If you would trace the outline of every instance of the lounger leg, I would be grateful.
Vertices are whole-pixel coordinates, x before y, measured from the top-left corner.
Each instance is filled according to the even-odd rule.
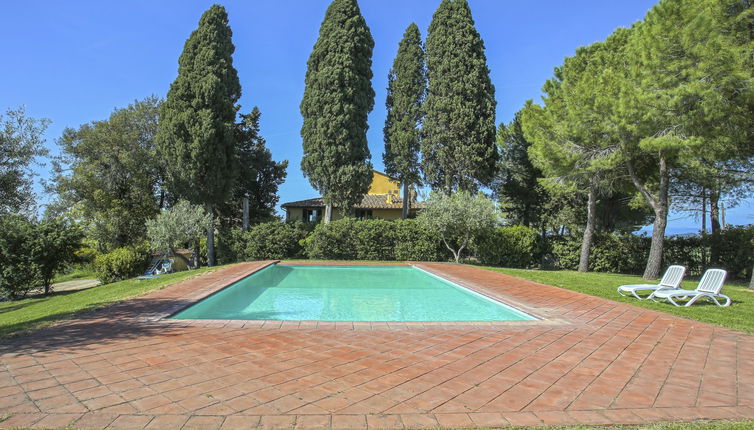
[[[669,301],[674,305],[678,307],[682,306],[680,305],[676,302],[674,301],[672,297],[667,297],[668,301]]]
[[[635,290],[633,291],[632,292],[633,296],[640,300],[644,300],[639,296],[638,296]]]
[[[686,307],[690,306],[696,301],[700,298],[704,297],[711,298],[710,296],[704,294],[700,294],[695,296],[685,304]],[[713,297],[712,299],[717,303],[717,302]]]
[[[718,296],[710,296],[715,302],[718,306],[722,307],[726,307],[730,305],[731,304],[731,300],[728,296],[720,294],[716,295]],[[726,300],[724,304],[721,304],[718,300],[718,298],[723,298]]]
[[[625,298],[625,296],[622,292],[620,288],[620,286],[617,290],[617,292],[620,296],[624,296]]]

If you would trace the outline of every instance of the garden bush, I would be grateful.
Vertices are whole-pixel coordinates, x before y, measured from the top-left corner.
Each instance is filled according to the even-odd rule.
[[[42,288],[46,294],[50,292],[53,277],[59,270],[76,261],[75,250],[80,248],[83,234],[77,226],[63,219],[45,219],[41,221],[27,219],[21,216],[2,216],[0,220],[0,297],[15,299],[23,298],[31,291],[37,288]]]
[[[333,259],[337,260],[356,259],[357,257],[356,243],[357,239],[357,225],[358,221],[352,218],[344,218],[344,219],[333,221],[328,224],[318,224],[312,233],[303,242],[306,255],[310,258],[315,259]]]
[[[522,225],[500,227],[479,237],[475,242],[476,255],[482,264],[518,268],[527,268],[535,264],[538,258],[539,236],[535,230]]]
[[[442,244],[439,236],[428,229],[415,219],[390,221],[377,219],[367,220],[343,219],[326,224],[317,225],[312,234],[303,241],[306,254],[309,258],[322,259],[395,260],[402,261],[447,261],[452,254]]]
[[[303,256],[303,249],[300,243],[308,235],[308,231],[302,222],[285,222],[273,221],[255,225],[247,232],[242,234],[244,245],[242,254],[243,260],[277,260],[291,258],[299,258]]]
[[[754,225],[747,226],[730,226],[716,234],[708,237],[711,246],[714,245],[717,247],[717,254],[718,262],[712,262],[727,270],[729,274],[728,278],[749,279],[753,276],[751,272],[754,265]]]
[[[360,220],[356,224],[356,258],[360,260],[395,260],[395,250],[396,236],[395,232],[396,226],[395,222],[379,219]]]
[[[397,261],[448,261],[452,256],[451,252],[443,245],[438,235],[425,227],[419,221],[412,219],[394,221],[395,227],[395,239],[394,256]]]
[[[136,247],[126,247],[118,248],[108,253],[97,256],[94,261],[94,267],[97,278],[104,284],[110,283],[135,277],[139,275],[145,271],[151,259],[151,253],[147,244]]]

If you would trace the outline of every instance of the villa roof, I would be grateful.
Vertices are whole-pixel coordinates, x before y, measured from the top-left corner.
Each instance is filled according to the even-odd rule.
[[[360,203],[353,207],[357,209],[402,209],[403,201],[400,197],[391,196],[391,203],[387,202],[388,194],[369,194],[364,196]],[[324,203],[321,197],[285,203],[280,206],[283,208],[324,208]],[[410,208],[419,209],[424,208],[424,203],[419,201],[413,201]]]

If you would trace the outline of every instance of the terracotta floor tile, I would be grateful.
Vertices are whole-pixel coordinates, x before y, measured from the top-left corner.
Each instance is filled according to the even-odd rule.
[[[76,418],[75,427],[86,428],[194,428],[358,428],[383,429],[561,424],[639,424],[696,417],[704,419],[752,418],[754,399],[754,336],[532,282],[469,266],[439,263],[420,263],[421,268],[544,317],[547,321],[528,323],[355,323],[146,319],[167,315],[243,277],[268,263],[250,262],[221,269],[24,336],[0,340],[0,414],[12,414],[0,427],[52,426]],[[738,375],[738,385],[728,375]]]

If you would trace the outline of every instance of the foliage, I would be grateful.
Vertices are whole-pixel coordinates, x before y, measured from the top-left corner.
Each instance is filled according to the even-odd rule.
[[[237,154],[239,167],[238,177],[227,201],[217,208],[226,223],[235,226],[241,226],[243,215],[242,201],[245,196],[249,198],[250,223],[269,221],[275,217],[275,206],[279,199],[277,194],[278,188],[285,180],[288,161],[275,162],[270,151],[267,147],[265,139],[260,135],[260,122],[261,112],[255,106],[250,114],[240,114],[241,120],[237,125]]]
[[[129,279],[141,274],[145,269],[150,260],[151,256],[148,246],[143,245],[136,247],[124,247],[113,250],[109,253],[100,255],[94,259],[94,267],[97,277],[103,284]]]
[[[42,286],[41,268],[35,259],[36,243],[36,235],[34,223],[20,216],[7,215],[0,218],[0,295],[14,300],[25,297],[30,291]]]
[[[26,110],[22,107],[16,110],[8,110],[5,117],[0,112],[0,215],[30,210],[34,200],[32,185],[34,174],[31,168],[37,158],[47,154],[42,137],[50,121],[46,119],[38,120],[26,116]]]
[[[410,184],[420,184],[421,179],[420,174],[419,155],[421,135],[420,127],[423,116],[422,107],[426,93],[426,78],[421,37],[418,27],[413,22],[406,30],[399,44],[398,52],[388,77],[388,83],[386,104],[387,112],[384,129],[385,150],[383,157],[386,173],[399,179],[404,186],[404,220],[407,216],[409,199],[408,190]]]
[[[55,211],[73,216],[80,220],[88,236],[100,252],[142,242],[146,235],[145,221],[156,215],[165,199],[162,183],[162,168],[156,156],[154,137],[156,133],[160,100],[155,97],[150,97],[113,112],[108,119],[85,124],[76,129],[67,128],[58,142],[63,154],[56,162],[56,189],[60,197]]]
[[[350,217],[325,224],[318,224],[310,235],[302,241],[308,257],[314,259],[362,260],[401,261],[448,261],[450,252],[443,246],[440,237],[418,220],[412,219],[390,221],[378,219],[356,221]]]
[[[302,242],[307,256],[312,259],[334,259],[338,260],[353,259],[356,255],[357,227],[358,221],[352,218],[346,218],[328,223],[321,223],[317,225],[312,233]]]
[[[395,226],[394,222],[380,219],[372,219],[357,222],[356,243],[356,257],[360,260],[396,260],[394,249],[396,244]]]
[[[394,252],[395,259],[399,261],[448,261],[451,256],[450,252],[444,247],[440,238],[437,234],[428,229],[420,222],[414,219],[408,219],[404,220],[398,220],[394,222],[395,247]]]
[[[535,264],[539,256],[539,237],[536,230],[522,225],[500,227],[476,238],[474,242],[474,248],[477,256],[482,264],[489,265],[522,268],[527,268]]]
[[[518,224],[544,231],[545,215],[545,207],[551,196],[539,182],[544,176],[541,170],[533,165],[527,152],[531,144],[524,135],[521,119],[523,111],[519,111],[508,125],[500,124],[497,135],[497,144],[500,149],[500,158],[498,172],[492,185],[494,196],[500,203],[504,217],[511,223]]]
[[[304,252],[300,241],[305,239],[309,232],[305,225],[301,222],[285,222],[274,221],[255,225],[246,233],[240,232],[242,238],[241,247],[243,260],[277,260],[295,258],[300,258]]]
[[[198,271],[182,272],[163,275],[158,278],[143,280],[132,279],[98,287],[72,292],[53,293],[47,296],[37,296],[14,302],[0,302],[0,337],[6,336],[23,331],[42,327],[56,321],[73,318],[81,313],[101,308],[116,302],[137,296],[189,278],[203,272],[207,272],[210,268],[205,268]]]
[[[709,236],[710,244],[717,252],[718,264],[723,268],[727,270],[731,279],[747,279],[752,277],[752,272],[754,265],[754,225],[747,226],[729,226],[717,233]]]
[[[178,76],[171,85],[167,97],[160,110],[160,119],[156,137],[159,154],[166,168],[168,189],[178,197],[206,207],[211,216],[215,207],[225,202],[234,186],[238,164],[236,153],[237,129],[235,121],[237,109],[236,104],[241,95],[241,86],[233,62],[232,55],[235,49],[225,7],[214,5],[202,15],[198,27],[187,40],[179,60]],[[208,264],[214,266],[214,228],[207,228]]]
[[[196,246],[205,233],[205,229],[210,223],[211,219],[201,206],[193,205],[185,200],[181,200],[170,209],[164,210],[155,218],[146,222],[147,233],[153,249],[167,251],[180,258],[185,259],[182,255],[176,252],[176,248],[187,246]],[[183,261],[189,266],[189,261]]]
[[[722,231],[718,234],[703,237],[697,236],[668,236],[664,243],[662,261],[664,267],[673,264],[679,264],[687,268],[687,274],[691,276],[699,276],[709,267],[719,267],[728,271],[728,279],[748,279],[754,264],[754,251],[752,241],[754,237],[754,226],[735,226]],[[590,258],[590,269],[595,271],[634,274],[642,273],[644,264],[651,247],[651,238],[627,234],[597,234]],[[580,238],[573,236],[549,238],[551,249],[557,268],[573,270],[577,267]],[[715,245],[721,250],[719,262],[711,262],[711,250]]]
[[[453,254],[455,261],[459,262],[464,249],[469,245],[471,240],[493,228],[497,222],[496,210],[493,203],[481,193],[474,195],[465,191],[459,191],[449,196],[438,192],[431,192],[429,199],[425,202],[426,207],[417,218],[425,228],[436,233],[441,239],[443,243]]]
[[[447,195],[456,189],[474,193],[480,185],[488,185],[494,177],[498,156],[495,141],[495,108],[494,87],[491,82],[482,40],[475,26],[467,0],[443,0],[434,14],[429,28],[426,43],[426,60],[428,87],[424,110],[422,149],[422,165],[426,181],[434,189],[442,189]]]
[[[338,206],[347,211],[362,200],[363,195],[368,191],[371,179],[370,151],[367,144],[366,133],[368,127],[367,116],[374,106],[374,92],[371,85],[371,59],[374,42],[356,0],[332,0],[320,28],[319,37],[309,57],[303,99],[300,106],[303,122],[301,132],[304,154],[301,164],[302,171],[314,188],[321,192],[328,209],[325,215],[325,223],[330,221],[332,204]]]
[[[58,219],[49,219],[40,221],[28,220],[22,216],[0,216],[0,295],[13,299],[23,298],[31,291],[38,288],[43,288],[46,295],[50,293],[53,278],[58,271],[76,260],[74,251],[81,246],[82,233],[80,229],[66,220]]]
[[[38,266],[45,294],[49,294],[54,276],[61,270],[70,264],[78,261],[79,257],[76,252],[82,245],[83,233],[77,225],[72,224],[70,220],[60,219],[46,219],[36,224],[34,231],[36,245],[34,255],[35,262]]]
[[[733,299],[733,304],[729,307],[721,307],[701,301],[688,308],[684,307],[677,307],[664,303],[658,303],[648,300],[639,301],[632,297],[622,297],[616,293],[617,287],[621,285],[647,283],[638,276],[598,273],[584,273],[572,271],[548,271],[485,267],[485,269],[545,284],[580,292],[607,299],[616,302],[628,303],[635,306],[734,329],[754,333],[754,320],[750,316],[754,310],[754,302],[749,291],[745,287],[726,282],[722,292]],[[681,286],[688,289],[696,288],[698,280],[687,277]],[[720,428],[730,428],[724,425]],[[686,429],[686,422],[682,428]]]

